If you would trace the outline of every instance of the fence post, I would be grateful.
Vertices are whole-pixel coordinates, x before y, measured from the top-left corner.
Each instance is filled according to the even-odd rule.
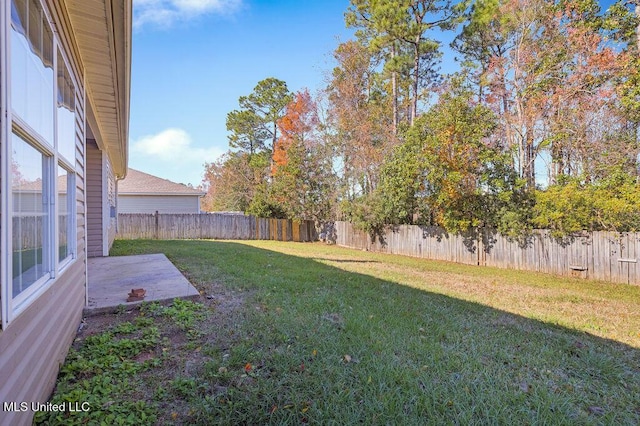
[[[482,234],[482,230],[481,228],[477,228],[476,233],[476,240],[477,260],[477,265],[480,266],[481,252],[481,244],[482,239],[481,234]]]
[[[157,209],[155,212],[155,239],[159,239],[159,213]]]

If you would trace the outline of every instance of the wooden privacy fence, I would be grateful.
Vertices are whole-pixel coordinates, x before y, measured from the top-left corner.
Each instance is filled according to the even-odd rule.
[[[295,221],[283,219],[277,219],[257,218],[253,216],[222,214],[119,214],[117,239],[226,239],[249,240],[269,240],[302,242],[313,241],[317,240],[314,221]]]
[[[640,284],[640,233],[588,232],[562,240],[553,237],[545,230],[535,231],[533,235],[524,242],[513,241],[487,229],[478,232],[459,235],[448,234],[443,228],[411,225],[402,225],[386,229],[383,235],[373,241],[369,235],[355,229],[349,222],[335,222],[336,244],[343,246],[379,252],[392,253],[437,260],[442,260],[474,265],[501,267],[625,283]]]
[[[44,227],[48,222],[43,214],[33,215],[23,215],[12,217],[12,246],[13,250],[25,250],[43,247],[43,241],[46,231]],[[58,239],[59,237],[58,245],[67,245],[67,226],[65,226],[68,216],[66,215],[58,215],[57,218],[59,224]]]

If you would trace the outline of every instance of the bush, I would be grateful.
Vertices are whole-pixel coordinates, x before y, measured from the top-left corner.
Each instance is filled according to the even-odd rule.
[[[640,230],[640,188],[633,177],[621,172],[617,171],[610,174],[608,178],[595,183],[585,183],[577,179],[568,179],[543,191],[536,191],[533,221],[534,226],[540,228],[551,229],[554,236],[560,237],[583,230],[598,231],[636,232]]]

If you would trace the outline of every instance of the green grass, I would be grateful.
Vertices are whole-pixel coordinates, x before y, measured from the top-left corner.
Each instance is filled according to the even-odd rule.
[[[155,422],[193,424],[636,424],[640,422],[640,287],[560,278],[541,274],[475,267],[350,250],[317,244],[267,242],[185,241],[117,241],[111,255],[164,252],[204,294],[215,294],[221,300],[187,314],[186,327],[184,342],[172,346],[159,365],[142,374],[133,392],[141,395]],[[242,296],[244,303],[230,311],[223,301]]]
[[[17,276],[23,273],[33,267],[37,264],[41,264],[43,260],[42,252],[42,248],[38,248],[36,249],[27,249],[13,252],[13,260],[12,258],[13,266],[14,276]]]
[[[91,410],[77,410],[71,413],[54,411],[39,411],[34,418],[36,424],[114,424],[127,425],[150,424],[157,422],[157,405],[154,401],[137,398],[138,390],[148,385],[141,377],[143,373],[162,366],[166,353],[161,347],[167,343],[160,339],[159,318],[174,323],[184,331],[189,332],[201,316],[202,306],[189,301],[177,300],[170,306],[163,306],[155,303],[143,305],[134,321],[115,321],[105,330],[88,336],[71,349],[60,372],[56,390],[51,400],[52,404],[59,405],[72,403],[75,408],[87,403]]]

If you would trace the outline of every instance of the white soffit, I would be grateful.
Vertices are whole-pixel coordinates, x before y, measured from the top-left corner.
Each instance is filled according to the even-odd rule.
[[[120,179],[126,175],[128,158],[128,138],[131,62],[131,54],[132,4],[131,0],[65,0],[67,9],[85,73],[85,88],[88,103],[87,107],[88,113],[94,115],[89,120],[97,139],[99,138],[112,164],[115,173]]]

